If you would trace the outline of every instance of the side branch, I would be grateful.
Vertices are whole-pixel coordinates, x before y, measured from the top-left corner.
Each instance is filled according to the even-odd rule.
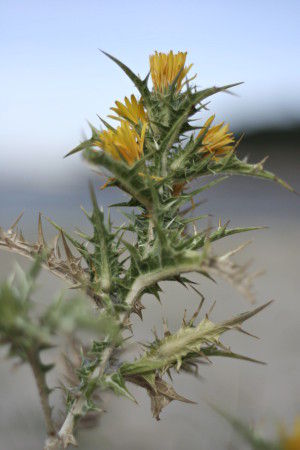
[[[203,263],[204,257],[195,252],[195,256],[184,262],[173,266],[162,268],[143,274],[137,277],[132,286],[125,300],[125,302],[129,307],[134,305],[135,303],[140,297],[145,289],[161,281],[167,280],[176,276],[184,273],[195,272],[203,272]]]
[[[21,232],[18,233],[15,229],[17,224],[21,217],[21,214],[14,224],[6,231],[0,227],[0,249],[14,253],[33,260],[44,252],[45,256],[41,263],[43,267],[59,278],[69,283],[73,286],[77,286],[85,289],[86,293],[95,303],[98,307],[102,306],[101,296],[97,295],[89,286],[89,280],[86,271],[82,268],[80,259],[73,256],[67,244],[62,231],[56,238],[52,246],[47,244],[43,234],[41,222],[41,216],[39,216],[38,241],[35,243],[31,243],[25,240]],[[66,258],[62,259],[58,241],[61,236],[64,247]]]
[[[41,216],[39,216],[39,234],[37,242],[31,243],[25,240],[21,232],[19,233],[15,229],[18,219],[13,226],[6,231],[0,227],[0,248],[31,259],[35,258],[43,252],[45,253],[45,259],[42,263],[42,265],[58,277],[74,284],[83,283],[87,276],[74,257],[66,251],[67,258],[65,261],[61,256],[60,250],[58,246],[58,236],[53,245],[49,246],[46,242],[41,227]]]
[[[153,271],[141,275],[136,278],[129,291],[125,300],[125,303],[132,308],[146,289],[161,281],[165,281],[185,273],[195,273],[206,274],[211,277],[217,275],[224,279],[232,285],[247,299],[252,303],[256,302],[253,292],[253,280],[262,273],[261,271],[252,274],[247,272],[248,264],[242,265],[237,264],[232,260],[232,256],[241,251],[250,242],[248,242],[221,256],[216,256],[208,254],[205,248],[201,255],[195,251],[190,251],[182,258],[182,262],[174,261],[174,265],[165,267],[161,267]]]

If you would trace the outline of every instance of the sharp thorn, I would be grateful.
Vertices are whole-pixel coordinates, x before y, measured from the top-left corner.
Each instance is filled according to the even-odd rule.
[[[19,215],[15,221],[9,228],[9,230],[14,230],[14,229],[17,225],[22,217],[24,213],[24,211],[22,211]]]
[[[67,242],[63,232],[61,231],[60,233],[62,240],[64,248],[68,262],[73,262],[74,258],[74,257]]]
[[[42,221],[41,217],[42,217],[41,213],[39,211],[38,224],[38,244],[43,247],[47,247],[43,232]]]

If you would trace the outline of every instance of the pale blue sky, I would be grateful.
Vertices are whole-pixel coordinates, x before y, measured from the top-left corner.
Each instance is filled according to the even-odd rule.
[[[148,69],[148,55],[155,50],[187,50],[189,61],[194,63],[194,71],[198,73],[198,83],[203,86],[241,81],[246,84],[236,89],[239,98],[223,94],[211,103],[211,109],[221,119],[228,119],[234,128],[285,122],[300,119],[300,29],[299,25],[300,1],[252,0],[202,1],[154,0],[150,2],[111,0],[51,0],[36,1],[24,0],[0,0],[0,44],[1,60],[0,83],[0,176],[9,173],[13,177],[27,177],[28,182],[57,179],[80,166],[78,158],[62,161],[61,156],[78,143],[83,130],[87,131],[86,119],[98,125],[96,114],[106,116],[115,99],[121,99],[132,92],[132,84],[116,66],[97,50],[101,47],[119,58],[144,77]]]

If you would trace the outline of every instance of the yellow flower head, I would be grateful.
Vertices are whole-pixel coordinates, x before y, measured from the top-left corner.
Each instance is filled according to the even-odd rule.
[[[172,83],[178,74],[181,69],[183,69],[177,81],[176,86],[177,91],[180,91],[183,86],[183,80],[189,71],[192,66],[192,64],[186,67],[185,66],[187,52],[179,52],[175,55],[171,50],[168,54],[155,52],[155,54],[149,56],[150,64],[150,69],[152,81],[154,86],[155,90],[162,92]]]
[[[298,416],[295,420],[293,429],[293,433],[289,436],[285,433],[282,439],[283,449],[286,450],[300,450],[300,416]]]
[[[124,119],[135,125],[139,124],[139,121],[143,124],[147,122],[147,115],[145,111],[141,100],[138,102],[134,95],[131,95],[130,101],[126,96],[123,103],[116,101],[116,107],[112,107],[111,110],[115,112],[117,116],[111,115],[108,117],[121,121]]]
[[[132,128],[131,128],[127,122],[121,120],[121,125],[114,130],[105,130],[100,133],[99,138],[99,146],[112,157],[117,160],[121,160],[123,158],[130,166],[140,159],[143,154],[143,148],[146,128],[146,124],[143,125],[141,136]]]
[[[215,155],[219,155],[224,156],[227,152],[232,151],[235,147],[235,142],[233,133],[229,131],[229,124],[224,125],[224,123],[219,124],[210,128],[210,126],[216,116],[212,115],[206,122],[197,137],[197,138],[201,138],[203,136],[200,152],[207,153],[211,153]]]

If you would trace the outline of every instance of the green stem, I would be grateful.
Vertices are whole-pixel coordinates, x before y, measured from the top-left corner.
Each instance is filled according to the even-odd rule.
[[[43,367],[38,351],[28,352],[28,360],[30,365],[36,382],[43,412],[48,436],[53,436],[57,433],[52,419],[52,410],[49,403],[49,389],[47,385],[45,373],[42,368]]]

